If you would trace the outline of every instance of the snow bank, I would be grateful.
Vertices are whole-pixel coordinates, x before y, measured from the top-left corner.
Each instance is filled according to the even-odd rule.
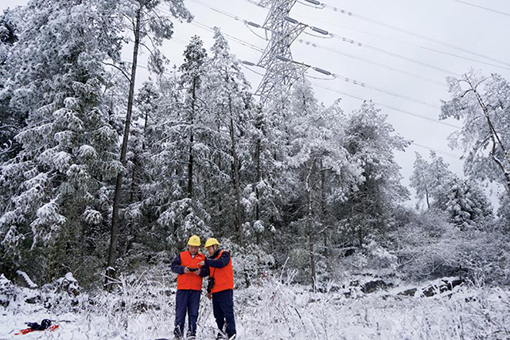
[[[235,309],[239,339],[335,339],[361,340],[376,339],[484,339],[501,340],[510,338],[510,291],[506,288],[474,288],[460,287],[451,295],[437,295],[432,298],[399,296],[384,290],[350,299],[340,292],[313,293],[306,287],[282,283],[281,279],[269,277],[245,289],[235,291]],[[61,305],[47,309],[40,304],[27,304],[20,298],[6,307],[0,307],[0,339],[16,339],[14,332],[25,327],[24,322],[35,321],[39,322],[45,318],[56,320],[61,327],[53,332],[24,335],[24,339],[152,339],[160,337],[171,337],[173,329],[175,295],[172,280],[163,279],[158,282],[142,278],[128,279],[121,278],[118,283],[120,288],[116,294],[101,293],[94,296],[79,295],[79,305],[72,308],[65,308]],[[211,302],[203,295],[198,323],[198,339],[212,339],[216,331]]]

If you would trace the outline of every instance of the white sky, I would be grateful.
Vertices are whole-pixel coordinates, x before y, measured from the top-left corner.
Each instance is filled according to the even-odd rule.
[[[461,74],[473,68],[485,74],[498,73],[510,80],[510,46],[506,37],[510,29],[510,15],[500,14],[471,6],[455,0],[321,0],[326,4],[352,12],[356,16],[350,16],[327,9],[315,9],[297,1],[290,16],[300,21],[326,30],[337,35],[423,63],[433,65],[436,69],[431,68],[381,53],[369,47],[361,47],[344,42],[340,39],[322,39],[304,33],[298,38],[353,56],[349,57],[323,49],[305,45],[296,41],[292,46],[294,60],[304,62],[337,74],[398,95],[398,97],[340,80],[310,80],[314,83],[369,100],[432,119],[437,119],[440,112],[440,99],[449,100],[445,79],[448,73]],[[418,145],[435,149],[451,165],[450,169],[462,175],[462,162],[453,155],[461,156],[461,150],[450,150],[446,137],[456,129],[383,107],[379,106],[399,135],[416,143],[403,152],[396,153],[396,158],[402,169],[403,183],[408,186],[416,151],[427,157],[430,151]],[[223,33],[234,36],[263,49],[268,43],[253,33],[240,21],[236,21],[192,0],[186,0],[186,4],[195,17],[195,22],[209,26],[220,26]],[[207,49],[212,45],[212,33],[192,24],[175,23],[175,39],[164,44],[163,51],[172,64],[181,64],[184,45],[193,35],[201,35]],[[268,11],[245,0],[198,0],[204,4],[259,24],[263,24]],[[361,17],[381,22],[503,61],[508,60],[507,68],[496,67],[446,55],[448,53],[504,66],[498,63],[360,19]],[[344,111],[349,112],[360,107],[361,101],[315,86],[316,97],[326,105],[341,97]],[[261,53],[229,39],[232,52],[239,58],[256,63]],[[477,5],[510,14],[510,2],[506,0],[461,0]],[[0,9],[27,4],[26,0],[1,0]],[[255,92],[261,77],[248,70],[244,71]],[[139,84],[149,76],[148,72],[140,66]],[[311,70],[306,73],[314,77],[325,78],[319,73]],[[384,65],[383,67],[364,62],[360,58]],[[410,97],[430,105],[408,100],[401,97]],[[252,28],[261,37],[265,31]],[[461,125],[458,121],[448,120],[448,124]],[[394,70],[417,74],[412,76]],[[445,53],[432,52],[431,48]],[[264,69],[252,68],[263,73]],[[131,55],[126,51],[126,60]]]

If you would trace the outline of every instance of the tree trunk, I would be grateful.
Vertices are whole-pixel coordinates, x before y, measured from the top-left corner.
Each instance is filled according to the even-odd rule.
[[[467,79],[467,81],[475,95],[480,106],[483,112],[487,122],[489,129],[493,146],[491,153],[490,152],[491,157],[501,171],[505,179],[509,196],[510,194],[510,169],[506,167],[510,167],[510,155],[507,151],[490,118],[489,111],[487,106],[480,95],[477,91],[476,87],[471,83],[470,79]],[[504,155],[507,166],[496,156],[496,150],[499,145],[499,149],[500,147],[503,155]]]
[[[311,275],[312,285],[314,292],[316,288],[316,271],[314,251],[314,241],[315,243],[312,222],[313,214],[311,200],[311,174],[315,165],[315,160],[310,167],[308,175],[306,181],[307,205],[307,216],[306,221],[308,237],[308,242],[310,257]]]
[[[256,173],[256,185],[255,190],[256,196],[255,217],[256,221],[260,219],[260,207],[259,203],[260,195],[258,188],[258,184],[260,183],[261,177],[260,161],[261,149],[261,142],[260,138],[257,140],[255,153]]]
[[[134,35],[135,36],[132,62],[132,66],[128,99],[126,118],[122,145],[120,158],[121,164],[125,167],[127,162],[126,159],[127,149],[130,131],[130,126],[132,113],[137,64],[140,41],[140,34],[141,8],[137,11]],[[111,278],[115,277],[115,271],[116,253],[119,233],[118,222],[120,201],[123,177],[123,172],[121,171],[117,176],[114,194],[110,240],[108,259],[106,274],[105,286],[109,291],[110,289],[109,283]]]
[[[429,196],[428,189],[425,189],[425,192],[426,198],[427,207],[430,211],[430,205]]]
[[[260,193],[258,187],[259,182],[260,184],[261,176],[260,162],[261,146],[261,142],[260,138],[258,138],[256,144],[255,156],[256,172],[256,183],[255,192],[256,196],[255,215],[255,220],[258,221],[260,220],[260,202],[259,204],[260,197]],[[256,232],[256,241],[259,246],[261,242],[260,237],[261,236],[259,232]]]
[[[320,219],[322,231],[323,240],[324,244],[324,254],[326,257],[329,255],[328,248],[328,234],[326,224],[326,178],[325,171],[326,171],[323,167],[323,162],[321,158],[319,164],[320,170]],[[329,268],[329,261],[328,266]]]
[[[306,223],[307,223],[308,238],[310,257],[311,274],[312,284],[314,292],[316,288],[316,270],[315,266],[314,245],[314,238],[312,224],[312,219],[311,196],[311,190],[312,189],[308,188],[307,193],[307,209],[308,211]]]
[[[242,211],[241,206],[239,175],[239,163],[238,156],[236,150],[235,129],[233,119],[231,115],[230,120],[230,127],[231,147],[231,151],[233,159],[233,173],[235,196],[236,201],[235,218],[236,227],[238,234],[239,240],[241,247],[244,246],[244,240],[243,229],[241,221],[241,215]],[[230,107],[230,100],[229,105]]]
[[[193,168],[194,162],[193,155],[194,133],[193,127],[195,114],[196,92],[196,79],[194,77],[192,87],[192,100],[191,107],[190,122],[189,143],[190,141],[189,150],[188,173],[188,184],[187,188],[188,198],[192,198],[193,194]]]

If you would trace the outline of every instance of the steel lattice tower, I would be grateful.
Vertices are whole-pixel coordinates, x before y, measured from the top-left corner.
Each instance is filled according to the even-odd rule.
[[[262,0],[258,5],[271,8],[263,26],[266,30],[271,32],[271,37],[269,43],[264,51],[262,56],[257,65],[266,69],[266,72],[255,94],[260,96],[262,101],[265,101],[271,94],[277,85],[282,85],[288,89],[297,80],[301,78],[307,67],[293,61],[290,47],[294,40],[302,33],[307,26],[289,18],[289,13],[297,0]]]

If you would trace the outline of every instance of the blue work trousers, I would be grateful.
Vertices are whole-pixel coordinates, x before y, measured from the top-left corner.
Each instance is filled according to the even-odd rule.
[[[186,312],[188,315],[188,335],[196,336],[197,323],[199,308],[200,301],[201,291],[195,290],[178,290],[176,296],[176,311],[175,324],[174,335],[177,337],[182,337],[183,335]]]
[[[218,328],[223,331],[223,328],[226,322],[226,332],[229,338],[236,334],[236,329],[234,315],[233,290],[229,288],[229,290],[220,291],[212,294],[213,308],[213,312]]]

